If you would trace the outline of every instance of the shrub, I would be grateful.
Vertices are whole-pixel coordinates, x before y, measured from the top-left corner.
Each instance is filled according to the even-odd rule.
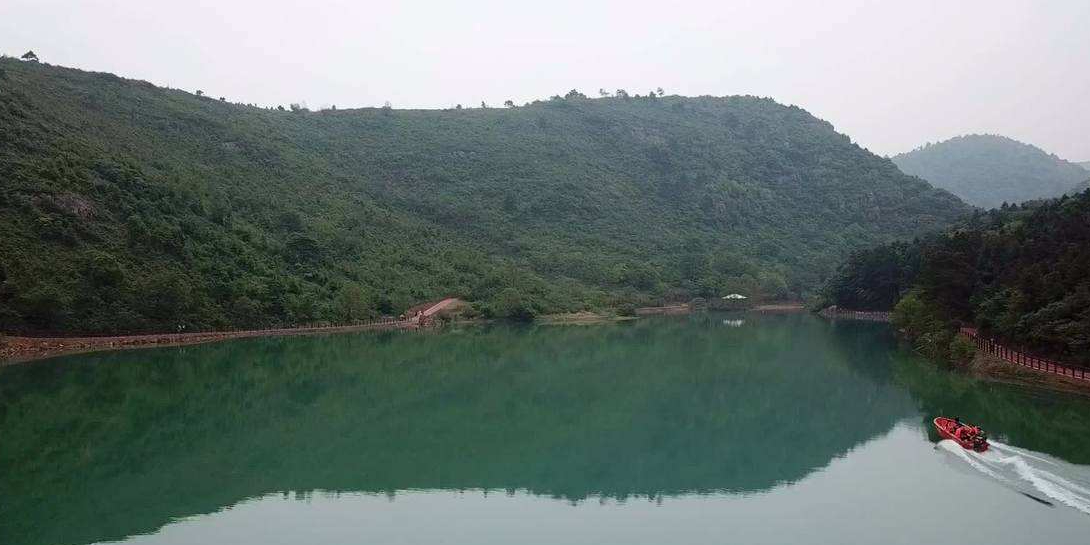
[[[929,331],[932,327],[932,318],[926,306],[917,292],[910,292],[903,297],[894,307],[890,317],[893,324],[911,338],[915,338]]]
[[[945,361],[949,359],[949,351],[950,345],[954,338],[954,334],[948,330],[942,329],[935,329],[922,334],[915,339],[915,347],[924,355],[930,359],[937,361]]]
[[[949,361],[960,364],[968,362],[972,357],[972,352],[963,347],[962,341],[972,348],[971,343],[956,335],[956,328],[953,323],[943,318],[932,304],[919,292],[914,291],[905,295],[893,309],[891,319],[896,327],[910,340],[918,351],[930,359],[938,361]]]
[[[949,346],[948,353],[948,357],[951,362],[957,365],[967,365],[974,358],[976,351],[976,347],[970,340],[963,336],[959,335],[955,335]]]
[[[496,317],[525,322],[533,321],[537,315],[537,311],[530,298],[513,288],[506,288],[494,297],[489,305],[491,309],[491,315]]]
[[[335,296],[333,305],[334,317],[339,323],[349,323],[374,317],[373,304],[369,295],[360,285],[353,283],[345,283]]]

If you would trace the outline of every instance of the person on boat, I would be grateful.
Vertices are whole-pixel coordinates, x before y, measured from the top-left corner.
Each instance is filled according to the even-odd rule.
[[[975,427],[967,425],[959,426],[954,433],[955,438],[963,442],[973,442],[978,430]]]
[[[954,417],[954,421],[949,431],[953,435],[955,439],[960,439],[961,430],[963,426],[961,422],[959,417]]]

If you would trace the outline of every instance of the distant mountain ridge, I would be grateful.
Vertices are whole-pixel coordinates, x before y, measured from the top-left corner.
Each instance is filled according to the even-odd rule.
[[[715,97],[638,96],[590,99],[576,91],[521,107],[430,110],[379,108],[286,111],[241,105],[104,74],[0,58],[0,331],[77,332],[166,331],[352,321],[398,312],[421,301],[460,295],[487,316],[529,317],[534,314],[646,304],[736,292],[779,298],[800,298],[815,290],[850,251],[944,227],[970,210],[957,197],[903,173],[801,108],[751,96]]]
[[[1037,147],[998,135],[974,134],[954,138],[941,142],[927,145],[890,158],[903,172],[923,178],[936,186],[952,192],[971,204],[986,208],[995,208],[1005,202],[1013,204],[1030,200],[1055,197],[1074,191],[1090,176],[1082,166],[1064,160]]]

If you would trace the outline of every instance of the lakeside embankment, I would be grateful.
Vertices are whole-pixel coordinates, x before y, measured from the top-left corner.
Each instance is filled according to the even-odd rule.
[[[335,325],[180,333],[143,334],[114,336],[48,337],[0,336],[0,365],[11,364],[69,354],[113,350],[191,345],[233,339],[262,337],[343,333],[363,331],[398,330],[417,329],[430,326],[440,313],[457,308],[465,302],[455,298],[445,298],[414,306],[398,318],[386,318]]]
[[[972,342],[976,348],[976,353],[969,365],[969,371],[980,377],[1001,382],[1006,382],[1090,395],[1090,370],[1084,367],[1069,365],[1016,350],[988,338],[981,337],[974,328],[961,328],[958,334]]]
[[[581,324],[592,324],[635,320],[646,316],[687,314],[705,309],[696,308],[690,303],[670,305],[651,307],[636,307],[634,316],[626,316],[614,313],[601,313],[585,311],[570,313],[547,315],[538,318],[537,322],[546,325]],[[750,308],[735,310],[741,312],[784,313],[805,312],[807,308],[801,303],[789,302],[754,306]]]
[[[608,323],[635,320],[639,318],[636,316],[623,316],[616,314],[599,313],[587,311],[567,313],[545,315],[538,318],[535,323],[546,325],[572,325],[595,324]]]
[[[69,354],[111,350],[192,345],[232,339],[274,336],[284,336],[378,330],[413,329],[421,327],[416,319],[390,319],[346,325],[229,331],[215,331],[191,333],[153,334],[115,336],[59,337],[38,338],[34,337],[4,336],[0,341],[0,365],[5,365]]]
[[[699,307],[689,303],[651,307],[642,307],[635,309],[636,316],[671,314],[683,314],[692,312],[696,310],[710,310],[752,312],[778,313],[801,312],[806,311],[805,305],[800,302],[783,302],[781,303],[764,304],[741,308],[721,308],[713,306],[705,306]]]
[[[435,317],[444,311],[456,311],[467,303],[455,297],[421,304],[410,308],[398,319],[391,318],[351,324],[339,325],[197,332],[189,333],[160,333],[106,336],[58,337],[0,336],[0,366],[70,354],[117,350],[191,345],[243,338],[345,333],[363,331],[398,330],[414,330],[432,325]],[[642,316],[684,314],[694,311],[690,304],[636,308],[636,316],[624,316],[614,313],[579,312],[540,316],[536,322],[543,325],[587,325],[635,320]],[[752,307],[746,311],[774,313],[806,311],[802,303],[778,303]],[[458,323],[472,323],[480,320],[468,319]]]
[[[825,318],[836,318],[853,319],[886,322],[891,322],[891,313],[887,311],[864,311],[845,309],[841,309],[835,306],[830,306],[817,313]]]
[[[979,351],[968,364],[967,369],[970,374],[982,380],[1056,391],[1084,396],[1090,396],[1090,381],[1044,372],[1030,368],[1017,365],[995,355]]]
[[[975,329],[963,327],[957,332],[975,345],[976,353],[967,366],[968,371],[979,378],[995,381],[1076,393],[1083,395],[1090,395],[1090,370],[1039,357],[1010,348],[990,339],[980,337]],[[838,308],[834,306],[822,310],[818,314],[826,318],[841,319],[850,319],[891,322],[891,313],[882,311],[858,311]]]

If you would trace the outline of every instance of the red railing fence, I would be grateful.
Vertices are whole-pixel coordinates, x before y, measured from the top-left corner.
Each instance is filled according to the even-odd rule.
[[[1068,365],[1052,360],[1015,350],[996,342],[992,339],[983,337],[973,328],[961,328],[960,333],[972,341],[978,350],[996,357],[1008,362],[1040,371],[1064,376],[1081,380],[1090,380],[1090,368]]]

